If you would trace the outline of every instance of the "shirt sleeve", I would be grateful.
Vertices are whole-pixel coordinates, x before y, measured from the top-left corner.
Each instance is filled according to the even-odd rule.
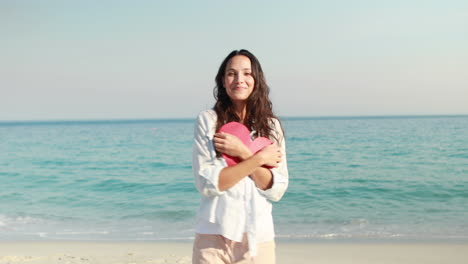
[[[198,117],[194,129],[194,138],[192,158],[192,167],[194,175],[196,188],[203,196],[210,196],[221,195],[225,192],[219,190],[218,185],[220,171],[226,166],[220,159],[216,157],[216,153],[214,149],[212,138],[213,137],[210,126],[214,126],[214,122],[209,118],[209,112],[202,112]]]
[[[264,190],[257,188],[260,193],[268,199],[275,202],[280,200],[284,194],[288,186],[289,180],[289,176],[287,167],[286,150],[286,146],[284,136],[279,121],[276,119],[274,119],[275,130],[278,136],[279,143],[282,155],[282,162],[275,168],[269,169],[272,173],[273,180],[273,184],[270,189]]]

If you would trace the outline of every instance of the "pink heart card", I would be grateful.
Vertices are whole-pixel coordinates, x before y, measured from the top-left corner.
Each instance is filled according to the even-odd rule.
[[[259,137],[254,140],[251,140],[250,132],[248,128],[244,125],[238,122],[230,122],[225,124],[220,128],[218,132],[222,132],[230,134],[236,136],[252,151],[253,155],[265,147],[273,143],[270,139],[263,137]],[[222,155],[229,167],[235,165],[240,162],[240,159],[236,157],[233,157],[223,153]]]

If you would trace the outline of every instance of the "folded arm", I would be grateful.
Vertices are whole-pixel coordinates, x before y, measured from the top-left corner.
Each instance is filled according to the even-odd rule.
[[[225,133],[216,133],[214,136],[214,147],[220,152],[230,156],[239,158],[242,161],[233,166],[225,168],[221,171],[219,179],[219,189],[224,190],[230,188],[247,175],[255,182],[256,186],[262,190],[266,190],[272,187],[273,183],[273,176],[270,170],[261,166],[277,167],[281,160],[282,155],[279,147],[275,145],[269,146],[254,154],[235,136]]]

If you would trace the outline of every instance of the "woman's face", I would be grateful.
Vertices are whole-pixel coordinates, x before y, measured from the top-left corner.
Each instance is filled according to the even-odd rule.
[[[233,102],[245,102],[251,94],[254,88],[255,81],[252,75],[251,62],[249,58],[243,55],[237,55],[232,57],[227,64],[223,81],[223,85],[225,88],[228,95]]]

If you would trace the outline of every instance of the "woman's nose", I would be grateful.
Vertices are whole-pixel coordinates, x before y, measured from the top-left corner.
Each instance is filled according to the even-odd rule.
[[[238,83],[243,83],[244,82],[244,78],[240,73],[238,76],[237,74],[236,81]]]

